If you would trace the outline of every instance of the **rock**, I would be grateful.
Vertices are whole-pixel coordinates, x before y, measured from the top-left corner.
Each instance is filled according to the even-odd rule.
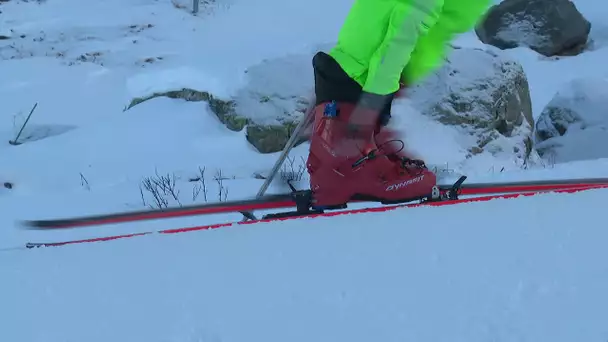
[[[487,151],[493,154],[506,153],[510,156],[514,155],[522,161],[526,161],[532,151],[532,137],[534,125],[528,82],[522,66],[513,60],[505,57],[498,51],[455,47],[446,64],[424,82],[408,91],[414,107],[424,114],[431,116],[445,125],[457,126],[469,136],[473,137],[472,142],[467,148],[471,156]]]
[[[234,98],[237,112],[251,120],[247,128],[247,139],[260,153],[274,153],[282,150],[307,108],[309,99],[307,95],[312,93],[313,87],[312,52],[308,54],[291,55],[266,61],[246,69],[248,83],[237,94]],[[299,139],[298,144],[307,139]]]
[[[608,158],[608,114],[606,110],[608,106],[608,81],[604,79],[577,79],[570,82],[560,89],[543,110],[536,123],[536,132],[537,150],[543,157],[552,159],[553,162],[564,162],[587,159]]]
[[[216,114],[220,121],[226,125],[231,131],[240,131],[249,123],[248,119],[237,114],[235,110],[235,103],[231,100],[221,100],[216,98],[208,92],[186,88],[179,90],[156,93],[146,97],[133,99],[126,109],[127,110],[138,104],[153,98],[163,96],[176,99],[181,99],[194,102],[203,101],[208,102],[210,109]]]
[[[586,46],[591,27],[590,22],[585,19],[571,0],[504,0],[499,4],[492,7],[488,12],[486,16],[476,29],[476,33],[481,41],[502,49],[507,49],[524,46],[548,57],[558,55],[575,55],[580,53]]]
[[[273,153],[279,151],[281,151],[286,144],[298,123],[296,122],[292,122],[288,123],[285,123],[281,125],[255,125],[257,124],[248,125],[246,131],[247,135],[247,139],[251,145],[253,145],[260,153]],[[306,140],[303,138],[298,141],[296,145],[300,144]]]
[[[11,39],[12,35],[13,35],[13,31],[11,30],[1,29],[0,27],[0,40],[6,40]],[[1,3],[1,0],[0,1]]]
[[[556,103],[550,103],[549,106],[545,107],[536,125],[536,138],[540,141],[544,141],[554,137],[563,136],[567,131],[569,126],[576,123],[583,122],[582,117],[572,109],[565,107],[556,107]],[[562,99],[556,96],[553,100],[560,100]]]

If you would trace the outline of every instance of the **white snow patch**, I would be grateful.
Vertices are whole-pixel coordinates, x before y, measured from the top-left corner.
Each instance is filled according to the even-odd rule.
[[[222,78],[215,75],[211,72],[197,68],[186,66],[166,69],[137,74],[127,80],[127,85],[129,93],[133,98],[137,97],[141,98],[149,96],[155,93],[159,93],[187,88],[208,92],[216,97],[223,98],[229,98],[234,91],[235,86],[229,87],[227,86],[232,83],[226,83]]]

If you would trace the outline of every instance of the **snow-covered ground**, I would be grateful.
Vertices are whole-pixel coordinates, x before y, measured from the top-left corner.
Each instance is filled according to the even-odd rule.
[[[568,195],[554,195],[439,208],[430,208],[328,218],[296,220],[290,223],[272,223],[166,236],[154,236],[103,243],[5,253],[0,256],[2,279],[0,338],[4,341],[175,342],[308,341],[549,341],[605,341],[608,335],[605,291],[608,286],[606,232],[602,222],[607,190]]]
[[[186,87],[203,88],[218,96],[231,96],[245,83],[244,70],[267,59],[310,50],[334,41],[351,1],[216,0],[203,7],[196,17],[188,12],[189,1],[114,0],[99,2],[76,0],[28,1],[0,2],[0,36],[11,37],[0,42],[0,183],[11,182],[12,189],[0,188],[0,341],[34,342],[39,341],[201,341],[425,341],[605,341],[608,337],[605,289],[608,285],[603,225],[606,190],[453,206],[264,224],[166,236],[151,236],[105,243],[27,250],[20,248],[27,242],[61,241],[239,220],[241,214],[189,218],[49,232],[19,230],[18,220],[140,209],[154,201],[148,192],[139,190],[143,179],[157,174],[175,176],[180,202],[185,204],[253,196],[263,181],[254,176],[269,171],[277,156],[259,154],[247,143],[244,132],[230,132],[204,104],[158,97],[124,111],[132,99],[158,91]],[[404,109],[406,104],[397,104],[403,122],[410,123],[406,141],[415,150],[423,151],[432,162],[468,175],[471,181],[489,181],[608,176],[608,159],[588,160],[518,170],[504,160],[483,153],[465,161],[454,130]],[[607,6],[597,0],[575,0],[580,10],[592,23],[593,50],[574,57],[547,59],[523,48],[505,52],[521,62],[529,79],[535,118],[558,91],[575,78],[608,77],[608,44]],[[36,108],[16,146],[10,144],[35,103]],[[459,46],[482,46],[473,33],[458,38]],[[291,152],[296,164],[308,151],[305,143]],[[200,169],[204,169],[207,198],[200,190]],[[275,184],[270,192],[285,190]]]

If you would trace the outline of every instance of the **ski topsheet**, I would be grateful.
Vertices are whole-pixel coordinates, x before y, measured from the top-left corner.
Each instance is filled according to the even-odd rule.
[[[251,212],[263,210],[275,210],[298,207],[297,198],[293,193],[266,195],[257,198],[207,204],[187,206],[164,209],[135,211],[129,212],[104,214],[79,217],[42,220],[33,220],[22,222],[26,227],[37,229],[53,229],[70,228],[91,226],[157,219],[182,217],[200,215],[246,212]],[[497,183],[462,183],[466,177],[461,177],[458,186],[458,196],[479,196],[495,194],[510,194],[533,193],[594,188],[608,187],[608,178],[578,179],[552,180],[513,182]],[[446,192],[452,190],[455,185],[439,185],[439,191]],[[311,211],[303,214],[312,214],[316,213]],[[352,201],[356,202],[367,202],[365,201]]]

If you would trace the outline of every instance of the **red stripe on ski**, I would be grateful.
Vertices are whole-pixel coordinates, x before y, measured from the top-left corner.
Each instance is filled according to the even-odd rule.
[[[514,185],[473,188],[463,187],[460,192],[460,195],[478,195],[487,194],[510,193],[537,192],[555,191],[556,189],[563,190],[570,189],[587,188],[599,186],[607,186],[608,184],[586,183],[580,183],[578,184],[546,184],[524,185]]]
[[[521,196],[526,197],[547,193],[547,191],[530,191],[526,192],[506,194],[492,195],[447,201],[390,205],[380,207],[335,211],[318,214],[314,214],[299,216],[255,220],[251,221],[244,221],[229,223],[222,223],[191,227],[169,229],[153,232],[147,232],[112,236],[60,242],[40,243],[29,243],[25,246],[29,248],[38,247],[53,247],[74,244],[108,241],[139,236],[149,235],[154,233],[167,234],[173,234],[213,229],[238,225],[255,224],[259,223],[292,220],[303,218],[328,217],[341,216],[339,215],[379,212],[385,212],[403,208],[414,208],[428,206],[444,206],[467,203],[484,202],[496,199],[509,199],[516,198]],[[608,184],[594,184],[590,186],[570,186],[565,189],[552,190],[555,193],[572,193],[589,190],[598,189],[604,189],[608,188]]]

